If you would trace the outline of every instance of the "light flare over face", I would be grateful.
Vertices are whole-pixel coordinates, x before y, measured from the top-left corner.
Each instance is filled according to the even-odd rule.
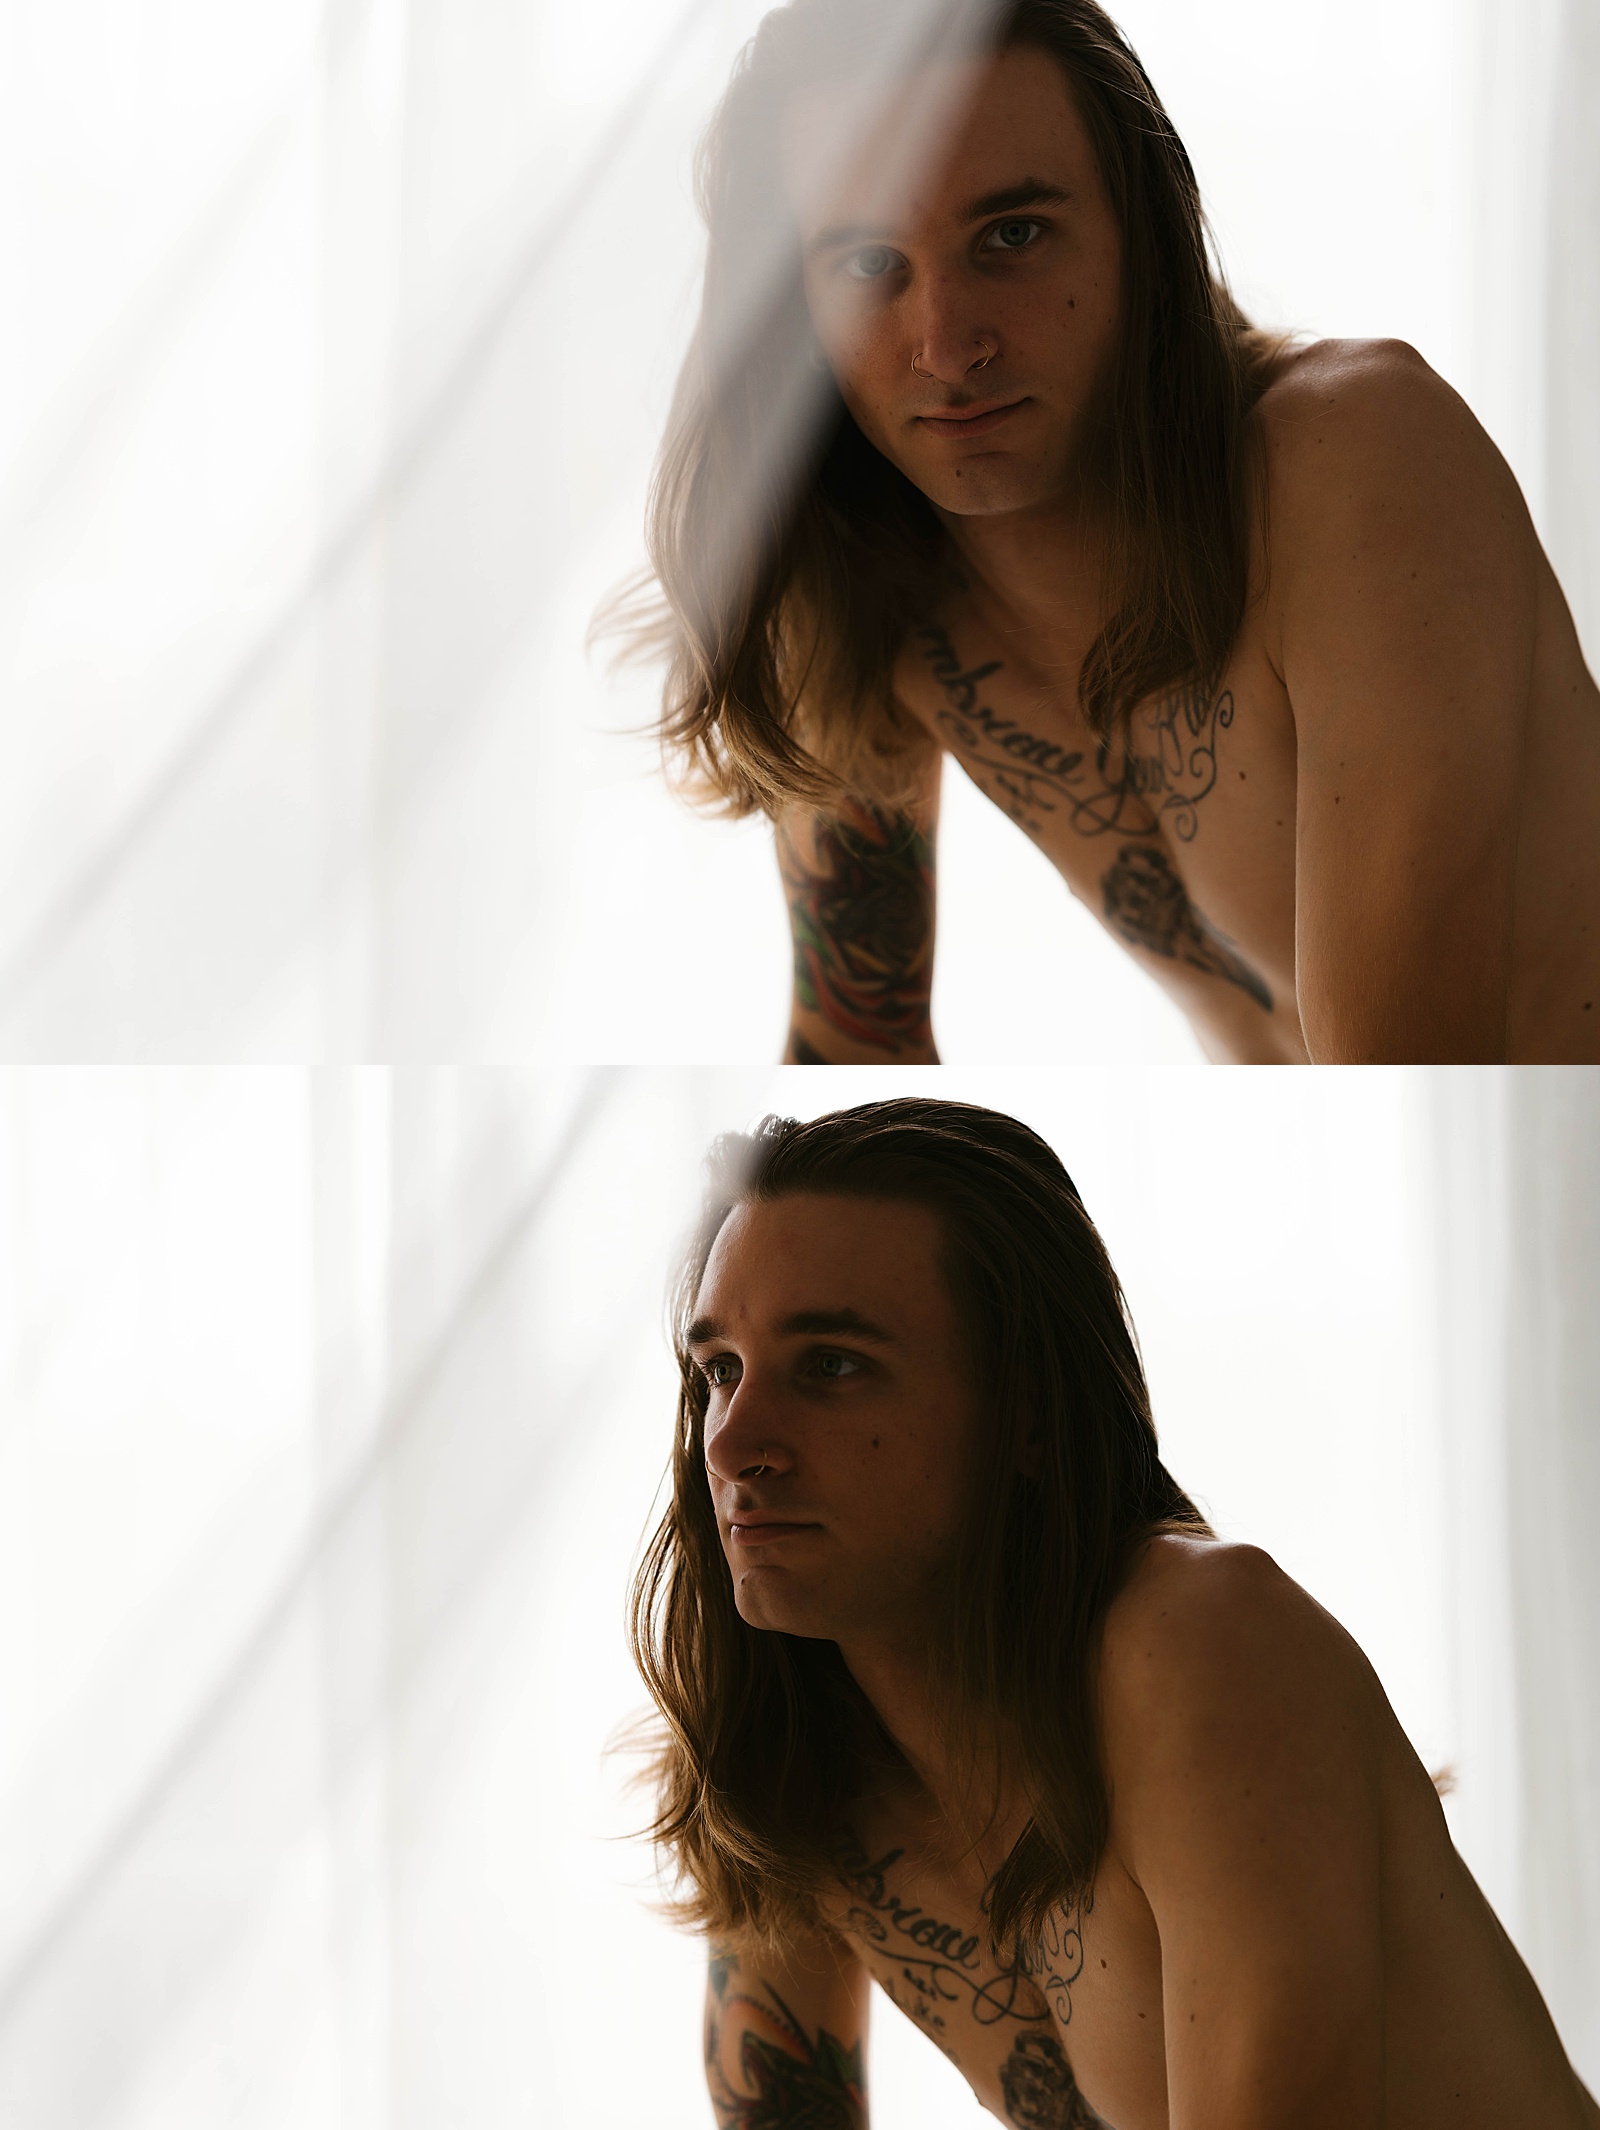
[[[689,1350],[709,1381],[704,1443],[709,1484],[740,1615],[753,1626],[834,1641],[904,1645],[926,1629],[928,1596],[957,1539],[974,1448],[975,1425],[963,1345],[939,1259],[941,1223],[927,1208],[895,1202],[799,1194],[735,1207],[717,1236],[697,1297]]]
[[[806,296],[815,331],[848,409],[867,438],[941,510],[956,516],[1015,513],[1060,504],[1072,495],[1089,428],[1116,355],[1120,326],[1122,244],[1119,227],[1066,75],[1051,54],[1024,46],[982,62],[938,62],[938,86],[909,85],[903,107],[946,112],[948,140],[919,164],[880,145],[840,158],[834,98],[826,87],[797,93],[788,110],[783,143],[786,180],[800,229]],[[806,179],[820,165],[840,172],[821,189]]]

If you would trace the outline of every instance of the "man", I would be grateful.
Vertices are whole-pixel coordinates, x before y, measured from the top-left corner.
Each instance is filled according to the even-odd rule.
[[[677,1298],[681,1389],[671,1503],[635,1586],[635,1653],[668,1726],[657,1760],[657,1836],[678,1880],[677,1911],[712,1939],[705,2066],[721,2130],[861,2130],[869,1977],[948,2055],[995,2117],[1022,2130],[1111,2123],[1123,2130],[1595,2130],[1600,2112],[1574,2075],[1532,1981],[1451,1844],[1436,1794],[1363,1657],[1340,1628],[1256,1549],[1220,1543],[1161,1464],[1121,1289],[1071,1182],[1050,1148],[1014,1119],[963,1105],[902,1099],[724,1141]]]
[[[705,145],[701,191],[710,230],[703,317],[662,460],[650,537],[672,654],[662,730],[690,777],[731,809],[773,816],[796,949],[791,1062],[929,1062],[938,776],[947,752],[1046,854],[1070,888],[1181,1006],[1212,1059],[1242,1061],[1600,1061],[1600,696],[1512,475],[1461,400],[1400,343],[1290,344],[1251,330],[1213,269],[1190,163],[1136,58],[1094,0],[994,0],[907,44],[905,0],[796,0],[765,18]],[[854,92],[871,59],[884,83],[876,106]]]

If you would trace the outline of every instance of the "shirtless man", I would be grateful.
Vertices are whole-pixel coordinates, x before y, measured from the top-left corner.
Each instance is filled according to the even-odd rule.
[[[836,166],[847,53],[830,66],[815,36],[786,94],[775,62],[747,65],[735,96],[768,95],[773,122],[725,128],[715,166],[728,201],[755,189],[750,139],[773,140],[805,299],[795,318],[837,395],[838,428],[820,472],[836,528],[856,504],[828,469],[846,441],[895,467],[921,499],[921,593],[880,602],[896,641],[882,691],[909,742],[902,788],[887,804],[847,768],[819,805],[815,767],[849,753],[826,732],[877,715],[859,657],[849,673],[865,704],[812,704],[742,784],[743,721],[760,694],[736,627],[668,685],[668,736],[700,752],[724,798],[773,813],[796,947],[790,1062],[937,1062],[930,1019],[937,791],[945,752],[1046,853],[1069,887],[1184,1010],[1210,1058],[1237,1062],[1600,1061],[1600,698],[1514,478],[1468,409],[1411,348],[1395,342],[1260,346],[1202,257],[1197,285],[1256,352],[1236,435],[1197,393],[1148,447],[1166,460],[1227,458],[1242,501],[1237,538],[1216,518],[1218,569],[1235,543],[1239,596],[1207,673],[1172,655],[1152,692],[1094,715],[1086,663],[1129,590],[1106,442],[1139,394],[1119,392],[1119,366],[1195,363],[1208,354],[1129,327],[1182,250],[1150,252],[1138,199],[1113,201],[1105,149],[1133,131],[1185,217],[1193,183],[1181,146],[1113,27],[1088,0],[1005,0],[991,53],[926,62],[904,93],[956,113],[937,152],[905,182],[888,121]],[[1163,532],[1160,468],[1141,537],[1156,574],[1186,554],[1175,610],[1204,571],[1206,525]],[[665,510],[656,523],[657,571],[682,622],[690,516]],[[749,626],[789,612],[781,568]],[[672,462],[685,477],[699,466],[679,430]],[[832,0],[798,0],[779,16],[824,15]],[[729,245],[712,184],[711,251]],[[857,571],[885,541],[873,523]],[[774,681],[768,725],[788,717]]]
[[[1168,2130],[1598,2130],[1600,2112],[1571,2069],[1535,1985],[1452,1845],[1435,1791],[1362,1654],[1337,1624],[1257,1549],[1219,1542],[1162,1466],[1115,1275],[1059,1161],[1025,1126],[986,1110],[908,1099],[727,1141],[679,1292],[681,1396],[672,1503],[636,1587],[636,1651],[671,1731],[659,1757],[659,1838],[680,1879],[680,1912],[712,1938],[705,2065],[720,2130],[864,2130],[869,1981],[873,1979],[958,2067],[985,2108],[1017,2130]]]

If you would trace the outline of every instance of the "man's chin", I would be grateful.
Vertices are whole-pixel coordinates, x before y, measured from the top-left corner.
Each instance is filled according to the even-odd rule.
[[[784,1586],[789,1579],[757,1570],[747,1570],[736,1579],[734,1590],[735,1604],[742,1621],[758,1631],[784,1633],[807,1639],[835,1639],[835,1627],[828,1606],[802,1590]]]
[[[989,457],[968,459],[959,470],[948,466],[909,475],[940,514],[961,518],[985,518],[1018,515],[1036,511],[1060,500],[1061,486],[1033,466],[1009,465],[999,453]]]

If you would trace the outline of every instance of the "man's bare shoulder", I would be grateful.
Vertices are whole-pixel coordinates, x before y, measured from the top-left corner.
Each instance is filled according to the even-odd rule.
[[[1464,401],[1412,346],[1399,340],[1324,340],[1306,346],[1285,359],[1251,416],[1264,448],[1270,498],[1269,537],[1276,556],[1286,536],[1355,516],[1368,538],[1383,538],[1382,505],[1417,498],[1447,503],[1441,487],[1524,516],[1519,491],[1500,454]],[[1410,512],[1396,512],[1396,525],[1409,521]]]
[[[1302,741],[1321,710],[1351,700],[1382,705],[1399,690],[1415,709],[1433,699],[1404,664],[1414,646],[1455,648],[1484,670],[1481,647],[1463,652],[1460,617],[1485,613],[1482,587],[1491,582],[1504,595],[1493,609],[1510,665],[1527,662],[1522,638],[1533,624],[1541,560],[1536,535],[1513,474],[1460,395],[1407,343],[1387,341],[1319,341],[1286,360],[1254,411],[1264,465],[1264,642],[1274,666],[1289,688]],[[1440,715],[1454,715],[1455,678],[1429,656]],[[1353,698],[1330,685],[1359,653],[1368,659]],[[1498,789],[1500,771],[1484,753],[1485,772]],[[1435,726],[1419,714],[1415,728],[1430,740]],[[1349,628],[1356,611],[1364,617],[1359,638]],[[1342,727],[1334,754],[1349,753]]]
[[[1449,409],[1465,410],[1463,402],[1414,347],[1398,339],[1324,339],[1294,349],[1278,364],[1252,415],[1277,455],[1321,440],[1338,440],[1366,425]]]
[[[1149,1540],[1105,1618],[1100,1657],[1100,1694],[1108,1760],[1144,1755],[1160,1738],[1171,1740],[1222,1711],[1241,1737],[1254,1722],[1272,1723],[1297,1703],[1364,1702],[1367,1666],[1349,1635],[1266,1552],[1255,1546],[1169,1534]]]
[[[1142,1639],[1182,1636],[1240,1612],[1276,1611],[1286,1602],[1312,1603],[1263,1548],[1212,1537],[1165,1531],[1145,1540],[1106,1615],[1104,1662],[1128,1659]]]

